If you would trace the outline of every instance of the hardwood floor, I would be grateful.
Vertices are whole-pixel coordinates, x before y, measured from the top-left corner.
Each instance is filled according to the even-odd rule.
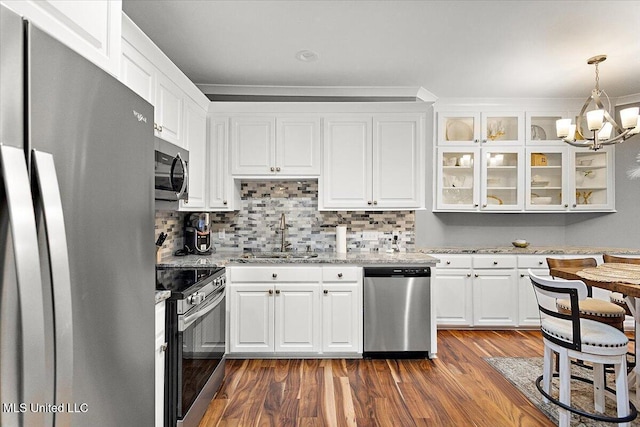
[[[510,427],[515,426],[555,426],[552,422],[533,405],[483,359],[487,357],[506,357],[511,356],[530,357],[542,355],[542,341],[538,331],[439,331],[437,360],[228,360],[225,382],[207,411],[199,427],[226,426],[450,426]]]

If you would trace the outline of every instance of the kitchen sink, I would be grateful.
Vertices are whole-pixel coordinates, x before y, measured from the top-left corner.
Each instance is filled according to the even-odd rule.
[[[315,258],[319,255],[315,253],[300,253],[302,254],[294,253],[257,253],[255,254],[244,254],[242,258],[250,259],[254,258],[255,259],[306,259]]]

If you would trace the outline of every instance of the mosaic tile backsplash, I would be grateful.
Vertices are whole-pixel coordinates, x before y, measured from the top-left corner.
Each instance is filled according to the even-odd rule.
[[[233,212],[214,212],[210,214],[213,237],[213,246],[218,250],[226,250],[279,251],[281,242],[280,225],[281,213],[285,214],[286,222],[285,239],[290,245],[289,250],[306,251],[308,246],[311,251],[335,251],[335,227],[339,224],[347,225],[347,251],[385,249],[391,246],[397,246],[402,250],[412,250],[415,246],[415,211],[357,212],[350,211],[332,212],[318,212],[318,183],[314,180],[307,181],[242,181],[241,186],[241,209]],[[180,226],[184,221],[185,213],[157,211],[156,216],[156,234],[159,234],[163,227],[170,226],[175,227],[176,220]],[[181,229],[179,238],[171,232],[164,247],[171,246],[172,252],[181,247],[183,242],[171,243],[168,239],[182,240]],[[372,232],[367,234],[367,240],[363,240],[363,232]]]

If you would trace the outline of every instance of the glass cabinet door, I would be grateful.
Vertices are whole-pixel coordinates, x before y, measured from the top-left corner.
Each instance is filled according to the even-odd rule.
[[[482,127],[481,138],[483,143],[490,145],[521,144],[524,140],[524,113],[482,113]]]
[[[461,150],[439,149],[438,154],[438,171],[440,171],[437,184],[437,201],[436,205],[437,209],[450,210],[477,210],[478,206],[478,185],[479,179],[478,156],[479,150],[472,148],[468,150]]]
[[[542,146],[534,148],[530,147],[526,149],[526,159],[527,171],[525,180],[527,189],[526,195],[525,204],[527,210],[565,210],[568,206],[568,189],[566,184],[567,158],[567,147]]]
[[[571,167],[574,174],[574,182],[575,186],[574,190],[572,208],[578,210],[600,210],[612,208],[613,204],[612,172],[612,162],[613,152],[609,149],[604,149],[596,152],[580,148],[578,149],[572,149],[572,163]]]
[[[480,126],[480,114],[476,112],[448,112],[444,113],[438,113],[438,143],[443,146],[452,145],[467,145],[479,142]]]
[[[520,188],[524,178],[523,157],[523,150],[520,148],[483,149],[482,152],[482,182],[483,186],[481,206],[483,210],[521,210],[523,207],[523,189]]]
[[[537,146],[544,145],[550,145],[565,146],[565,143],[557,137],[556,126],[556,121],[560,119],[569,117],[567,112],[542,112],[538,113],[526,113],[526,119],[525,140],[527,145]]]

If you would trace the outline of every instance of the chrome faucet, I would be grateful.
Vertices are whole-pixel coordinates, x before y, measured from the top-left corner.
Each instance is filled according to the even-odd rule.
[[[281,214],[279,230],[280,229],[281,231],[281,243],[280,250],[281,252],[285,252],[286,248],[290,246],[291,244],[285,242],[286,228],[287,227],[285,213]]]

